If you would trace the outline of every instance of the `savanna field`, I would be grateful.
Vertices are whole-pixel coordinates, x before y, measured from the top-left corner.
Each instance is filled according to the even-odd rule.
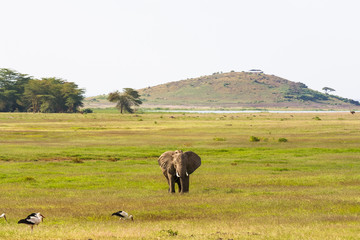
[[[117,113],[63,114],[0,113],[0,214],[5,211],[8,222],[0,218],[0,239],[215,239],[360,239],[360,113],[308,113],[245,113],[227,114],[165,113],[121,114]],[[167,193],[168,186],[157,162],[158,157],[165,151],[177,149],[196,152],[202,159],[202,165],[190,177],[190,192],[184,195]],[[46,218],[31,234],[30,227],[16,222],[33,212],[41,212]],[[121,221],[110,214],[122,209],[134,215],[134,221]]]

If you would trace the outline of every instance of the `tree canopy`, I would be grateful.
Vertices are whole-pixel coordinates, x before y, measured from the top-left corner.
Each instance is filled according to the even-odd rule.
[[[328,87],[324,87],[321,89],[325,91],[325,93],[331,92],[336,90],[335,89]]]
[[[140,99],[140,97],[139,93],[135,90],[131,88],[124,88],[122,94],[118,91],[113,92],[109,94],[108,99],[111,102],[117,102],[117,103],[116,107],[120,110],[121,113],[125,112],[132,113],[135,111],[131,108],[134,106],[138,106],[143,103]]]
[[[58,112],[74,112],[78,111],[79,107],[83,106],[84,93],[84,89],[79,89],[75,83],[66,81],[58,78],[49,78],[35,79],[25,74],[22,74],[12,70],[2,68],[4,69],[0,69],[0,112],[9,112],[18,111],[23,112],[27,111],[38,112],[49,112],[53,113]]]

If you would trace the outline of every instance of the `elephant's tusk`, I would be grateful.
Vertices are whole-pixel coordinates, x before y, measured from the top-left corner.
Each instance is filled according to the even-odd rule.
[[[189,176],[188,172],[186,172],[186,176]]]
[[[176,171],[176,176],[179,177],[180,177],[179,173],[177,172]]]

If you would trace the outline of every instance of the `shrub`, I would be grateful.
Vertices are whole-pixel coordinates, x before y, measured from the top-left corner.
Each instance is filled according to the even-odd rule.
[[[250,142],[259,142],[260,140],[260,138],[253,136],[250,137]]]
[[[287,142],[289,141],[285,138],[280,138],[279,137],[278,142]]]
[[[83,109],[82,112],[85,113],[93,113],[93,110],[89,108],[85,108],[87,109]]]
[[[312,119],[316,120],[321,120],[321,118],[317,116]]]

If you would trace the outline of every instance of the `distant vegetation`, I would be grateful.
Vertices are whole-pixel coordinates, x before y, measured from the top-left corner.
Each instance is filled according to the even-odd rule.
[[[111,102],[113,102],[117,103],[116,108],[118,108],[121,114],[122,113],[126,112],[131,113],[133,113],[134,111],[135,110],[131,108],[134,106],[138,106],[143,103],[140,99],[140,96],[137,91],[131,88],[124,88],[122,94],[118,91],[117,91],[110,93],[107,99]]]
[[[27,75],[8,69],[1,68],[0,71],[0,112],[43,112],[54,113],[77,112],[82,105],[83,107],[84,90],[79,88],[75,83],[66,81],[58,78],[49,78],[35,79]]]
[[[0,69],[0,112],[60,112],[75,112],[80,111],[80,107],[91,108],[101,108],[116,107],[121,112],[134,112],[134,108],[141,104],[145,108],[224,108],[251,109],[311,109],[334,110],[341,109],[354,110],[360,108],[360,103],[354,100],[330,94],[334,89],[327,87],[323,87],[324,93],[310,89],[303,83],[290,81],[273,75],[264,74],[261,70],[253,70],[253,72],[238,72],[232,71],[227,73],[215,72],[211,75],[177,81],[137,90],[125,87],[123,92],[116,91],[112,93],[84,99],[84,89],[79,89],[76,84],[57,78],[49,78],[35,79],[27,75],[8,69]]]

